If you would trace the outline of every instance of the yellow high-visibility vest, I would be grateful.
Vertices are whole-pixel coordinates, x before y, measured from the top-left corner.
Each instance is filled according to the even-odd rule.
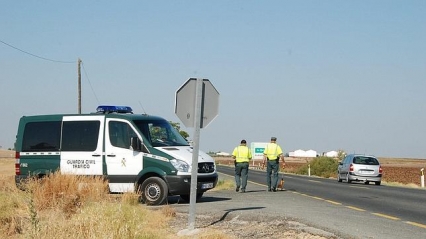
[[[275,143],[268,143],[264,151],[264,155],[270,160],[276,160],[278,156],[282,154],[283,153],[281,147]]]
[[[250,160],[252,157],[250,149],[247,146],[241,145],[235,148],[232,154],[235,158],[237,163],[244,162],[249,162],[249,158]]]

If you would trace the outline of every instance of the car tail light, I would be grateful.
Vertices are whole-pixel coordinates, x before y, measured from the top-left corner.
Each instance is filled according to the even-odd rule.
[[[15,154],[15,173],[16,175],[20,175],[21,171],[20,173],[20,154],[21,153],[17,152]]]
[[[381,175],[383,171],[381,166],[379,166],[379,172]]]
[[[350,172],[353,172],[354,170],[354,168],[353,164],[350,164],[349,169]]]

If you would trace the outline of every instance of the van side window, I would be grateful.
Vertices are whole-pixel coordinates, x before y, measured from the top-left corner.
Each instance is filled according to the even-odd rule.
[[[26,124],[24,130],[22,148],[22,152],[40,152],[55,151],[59,151],[60,145],[60,141],[61,121],[49,121],[47,122],[31,122]]]
[[[137,135],[133,130],[128,124],[124,122],[114,121],[110,121],[109,124],[109,136],[111,145],[117,147],[129,149],[131,144],[130,140],[132,136],[133,137],[137,137]]]
[[[62,147],[62,151],[95,151],[97,147],[99,135],[100,121],[64,121],[63,124]]]

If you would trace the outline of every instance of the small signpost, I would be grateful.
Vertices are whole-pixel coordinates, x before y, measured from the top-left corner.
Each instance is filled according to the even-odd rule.
[[[190,78],[176,91],[175,106],[175,113],[186,127],[194,127],[194,136],[193,141],[194,145],[192,153],[191,185],[190,200],[190,209],[188,223],[188,230],[194,230],[195,226],[196,197],[197,185],[197,176],[198,164],[199,146],[200,128],[204,128],[218,115],[219,101],[219,94],[218,92],[208,79]]]
[[[263,153],[268,143],[266,142],[252,142],[250,147],[252,152],[252,164],[253,168],[255,165],[255,161],[258,160],[261,162],[263,161],[264,154]],[[259,166],[260,168],[260,163]]]

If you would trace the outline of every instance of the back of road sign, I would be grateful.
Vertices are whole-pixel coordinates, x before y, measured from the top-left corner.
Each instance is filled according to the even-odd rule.
[[[175,104],[175,113],[186,127],[195,127],[195,111],[197,78],[190,78],[178,89],[176,93]],[[203,79],[201,101],[202,99],[201,108],[201,116],[200,128],[204,128],[218,115],[219,103],[219,94],[216,89],[208,79]]]

